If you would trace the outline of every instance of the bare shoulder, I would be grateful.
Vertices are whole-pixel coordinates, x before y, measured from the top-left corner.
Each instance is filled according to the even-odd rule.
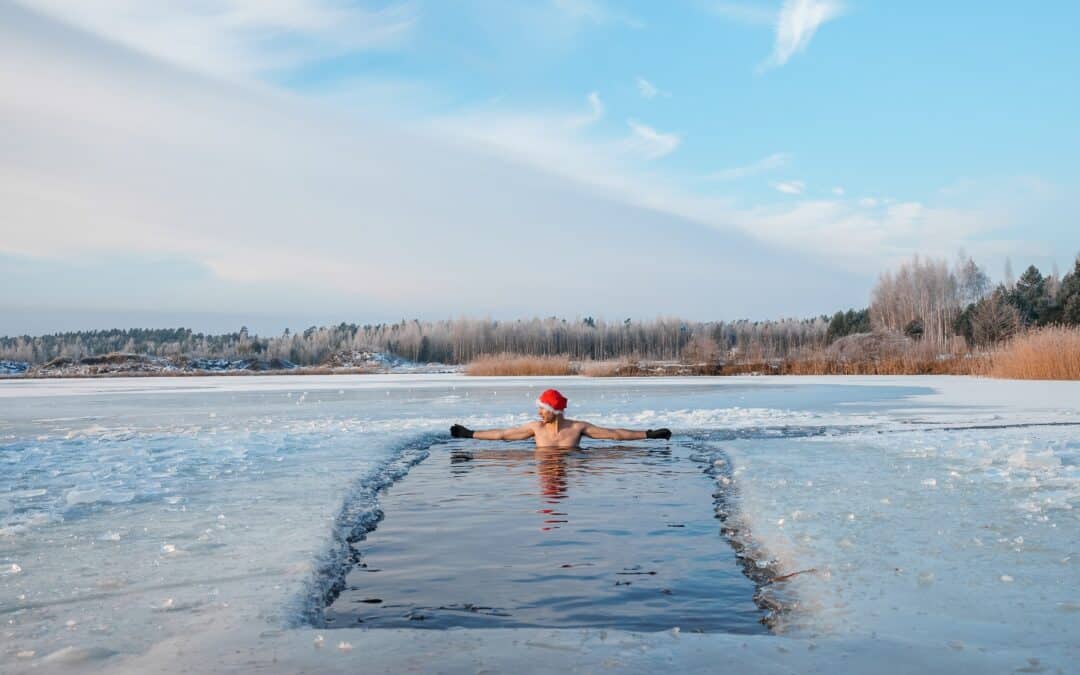
[[[592,424],[586,421],[567,419],[564,421],[573,428],[582,429],[592,426]]]

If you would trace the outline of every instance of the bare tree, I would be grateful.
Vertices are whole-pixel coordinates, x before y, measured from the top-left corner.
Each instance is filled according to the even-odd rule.
[[[947,348],[953,335],[953,325],[961,309],[961,297],[960,284],[944,260],[922,260],[917,256],[893,272],[887,271],[882,274],[871,295],[871,323],[876,331],[903,332],[911,326],[918,325],[922,327],[921,338],[938,347]]]
[[[971,317],[971,329],[973,339],[978,346],[988,346],[1009,338],[1017,332],[1021,325],[1021,318],[1017,309],[1009,303],[999,290],[975,304]]]
[[[974,303],[986,296],[991,291],[991,284],[989,276],[970,258],[961,256],[957,261],[954,273],[957,279],[961,300],[965,305]]]
[[[718,364],[722,355],[719,345],[711,336],[703,331],[693,335],[682,351],[682,362],[690,364],[703,364],[711,366]]]

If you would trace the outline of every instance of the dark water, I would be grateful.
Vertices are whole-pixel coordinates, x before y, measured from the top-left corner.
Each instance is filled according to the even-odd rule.
[[[754,586],[742,573],[713,513],[714,482],[702,473],[703,465],[690,459],[687,447],[635,446],[539,451],[500,444],[471,443],[451,450],[442,445],[381,496],[385,519],[358,545],[362,559],[348,576],[346,589],[324,613],[328,626],[439,628],[460,627],[599,627],[656,632],[678,626],[683,631],[764,633],[761,610],[752,601]]]

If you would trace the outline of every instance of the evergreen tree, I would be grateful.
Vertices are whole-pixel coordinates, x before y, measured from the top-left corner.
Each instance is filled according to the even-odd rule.
[[[925,327],[923,321],[919,318],[914,318],[904,327],[904,334],[908,337],[916,341],[921,340],[925,332]]]
[[[845,313],[841,311],[837,311],[833,316],[828,326],[826,337],[826,341],[830,344],[839,338],[848,334],[846,317]]]
[[[829,322],[826,334],[826,340],[829,344],[842,337],[853,334],[871,332],[869,308],[859,310],[850,309],[845,312],[839,311],[834,314]]]
[[[973,302],[968,304],[962,312],[957,317],[953,324],[953,332],[964,337],[967,344],[971,345],[975,344],[974,336],[974,332],[972,320],[978,303]],[[982,303],[985,299],[978,301]]]
[[[1080,256],[1078,256],[1074,265],[1074,269],[1063,278],[1057,297],[1057,303],[1062,309],[1060,320],[1064,323],[1069,325],[1080,326]]]
[[[1032,264],[1024,272],[1009,293],[1008,300],[1018,311],[1022,325],[1027,326],[1040,324],[1040,317],[1046,316],[1049,303],[1046,290],[1046,281],[1039,270]]]
[[[862,333],[866,333],[871,331],[871,325],[870,312],[869,308],[865,308],[857,311],[849,309],[845,317],[849,334]]]
[[[1063,323],[1074,326],[1080,326],[1080,292],[1071,296],[1063,308],[1061,319]]]

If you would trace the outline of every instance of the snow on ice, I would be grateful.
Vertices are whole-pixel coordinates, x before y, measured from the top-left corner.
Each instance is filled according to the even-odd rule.
[[[1075,548],[1080,528],[1080,383],[1015,382],[946,377],[590,379],[468,378],[458,375],[343,376],[0,381],[0,611],[3,615],[0,669],[9,672],[211,670],[232,666],[270,671],[376,672],[437,666],[448,671],[683,670],[913,672],[1071,672],[1080,658],[1080,575]],[[299,622],[345,506],[362,514],[376,497],[356,490],[388,467],[410,442],[442,433],[454,421],[478,427],[518,424],[532,417],[535,395],[552,384],[570,395],[573,416],[619,426],[670,426],[679,442],[693,443],[731,465],[712,465],[717,483],[735,494],[730,519],[750,537],[759,562],[775,572],[772,583],[789,601],[773,636],[695,635],[672,628],[652,635],[596,630],[382,631],[337,628],[332,638]]]

